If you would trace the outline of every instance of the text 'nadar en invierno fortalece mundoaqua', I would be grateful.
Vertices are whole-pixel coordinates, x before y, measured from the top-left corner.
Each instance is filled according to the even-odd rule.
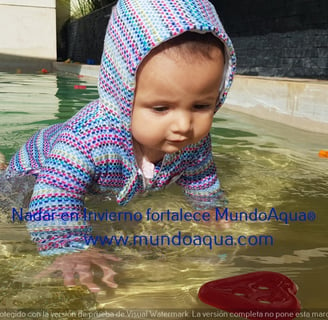
[[[20,209],[12,208],[12,221],[52,221],[56,220],[69,221],[107,221],[111,222],[124,221],[136,221],[138,222],[143,220],[156,222],[161,221],[168,221],[177,222],[177,221],[196,222],[223,221],[240,221],[263,222],[277,221],[287,224],[294,222],[313,222],[316,218],[316,213],[313,211],[279,211],[273,207],[266,211],[261,211],[256,208],[252,211],[231,211],[227,208],[216,208],[213,212],[203,211],[196,211],[194,212],[186,211],[181,208],[177,211],[170,210],[162,211],[153,211],[150,207],[143,213],[139,211],[133,212],[119,212],[106,210],[102,212],[91,211],[84,207],[81,213],[75,212],[67,212],[57,209],[40,209],[35,212],[25,212],[21,207]]]

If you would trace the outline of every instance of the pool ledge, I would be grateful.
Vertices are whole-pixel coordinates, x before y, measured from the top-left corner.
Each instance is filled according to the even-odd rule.
[[[300,79],[278,78],[245,76],[237,75],[226,102],[225,107],[237,111],[253,115],[259,118],[275,121],[304,130],[320,133],[328,134],[328,81]]]
[[[225,104],[225,108],[249,114],[262,119],[271,120],[301,129],[313,132],[328,134],[328,81],[317,80],[264,77],[236,75],[235,79]],[[78,74],[91,77],[98,77],[99,71],[99,66],[68,63],[54,62],[54,69],[58,71]]]
[[[85,76],[98,78],[99,72],[99,65],[89,65],[77,63],[53,62],[53,69],[56,71],[71,73]]]

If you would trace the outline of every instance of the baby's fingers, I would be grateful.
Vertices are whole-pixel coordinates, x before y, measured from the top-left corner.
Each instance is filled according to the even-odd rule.
[[[119,286],[115,283],[114,278],[114,277],[117,273],[112,270],[111,268],[104,266],[100,266],[103,271],[104,276],[103,274],[102,280],[107,286],[112,288],[116,288]]]
[[[64,281],[64,285],[68,287],[74,287],[75,285],[74,271],[66,271],[63,273]]]
[[[113,255],[109,254],[103,254],[104,257],[109,260],[118,262],[119,261],[123,260],[122,259]]]
[[[80,271],[79,273],[78,271],[80,282],[81,284],[87,286],[87,287],[91,292],[95,292],[95,293],[100,291],[100,289],[93,281],[93,277],[91,273],[91,272]]]

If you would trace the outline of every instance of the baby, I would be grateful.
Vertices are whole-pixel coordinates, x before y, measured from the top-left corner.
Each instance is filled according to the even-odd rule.
[[[235,70],[236,59],[231,41],[225,32],[214,8],[207,0],[119,0],[111,15],[106,34],[98,84],[99,99],[90,103],[64,124],[57,124],[37,132],[12,158],[6,171],[7,178],[24,175],[33,175],[37,177],[29,209],[31,213],[52,213],[57,218],[52,221],[32,221],[28,223],[32,238],[38,245],[40,254],[46,255],[77,252],[87,248],[83,237],[92,231],[86,222],[69,221],[64,224],[60,216],[64,213],[82,214],[85,193],[104,193],[112,195],[120,205],[125,205],[136,195],[147,191],[160,190],[174,181],[182,187],[186,195],[196,209],[210,209],[222,205],[222,194],[212,157],[209,133],[214,115],[223,103],[231,84]],[[83,253],[90,260],[90,254]],[[87,267],[84,275],[88,277]]]

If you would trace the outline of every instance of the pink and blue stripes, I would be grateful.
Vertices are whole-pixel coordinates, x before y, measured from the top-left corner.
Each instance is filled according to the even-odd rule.
[[[119,0],[109,21],[105,38],[98,85],[99,99],[90,103],[65,123],[52,126],[39,131],[13,156],[6,173],[8,178],[18,175],[36,174],[37,178],[29,209],[32,213],[41,212],[54,212],[57,218],[53,221],[30,221],[28,225],[32,238],[38,245],[41,254],[53,254],[70,252],[86,248],[83,237],[92,231],[86,221],[63,221],[60,217],[65,213],[76,213],[81,216],[84,206],[84,198],[87,193],[107,193],[116,198],[117,204],[126,205],[136,194],[154,190],[160,190],[176,179],[196,208],[212,208],[222,204],[222,194],[212,157],[210,136],[206,137],[196,144],[188,146],[179,153],[166,155],[162,161],[155,166],[155,176],[150,182],[150,186],[145,186],[134,156],[130,126],[136,79],[136,73],[141,62],[154,47],[186,31],[211,32],[225,43],[227,61],[224,87],[221,91],[217,109],[223,104],[235,73],[236,59],[232,44],[224,29],[212,4],[206,0]]]

